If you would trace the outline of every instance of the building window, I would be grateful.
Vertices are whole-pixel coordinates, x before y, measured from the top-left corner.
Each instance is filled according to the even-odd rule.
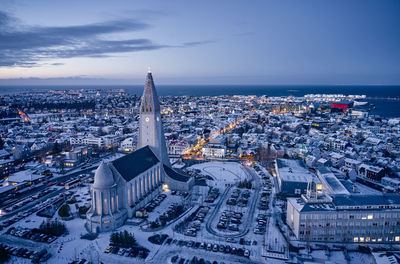
[[[96,193],[94,193],[94,203],[96,204],[97,210],[97,214],[100,215],[101,213],[101,204],[100,200],[97,199]]]
[[[107,205],[108,207],[107,203],[107,199],[104,199],[104,214],[108,214],[108,210]]]
[[[114,197],[111,197],[111,200],[112,212],[115,212],[114,199]]]
[[[116,209],[120,208],[119,207],[119,197],[120,196],[116,195]]]

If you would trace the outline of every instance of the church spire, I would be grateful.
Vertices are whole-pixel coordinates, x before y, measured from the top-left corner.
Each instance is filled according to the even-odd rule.
[[[153,78],[151,72],[148,72],[147,75],[145,85],[141,99],[140,109],[139,128],[138,142],[137,146],[140,148],[147,146],[147,145],[151,147],[154,153],[159,159],[162,163],[166,165],[170,165],[166,145],[163,129],[160,110],[160,106],[156,90],[154,85]]]
[[[150,69],[147,74],[145,85],[142,97],[141,96],[140,112],[150,112],[148,113],[155,112],[159,112],[160,110],[160,105],[158,99],[157,93],[155,88],[152,75]]]

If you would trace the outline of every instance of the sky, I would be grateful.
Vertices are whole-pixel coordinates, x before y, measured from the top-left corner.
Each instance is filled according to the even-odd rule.
[[[42,0],[0,0],[0,85],[21,84],[142,84],[149,66],[159,84],[252,84],[269,85],[318,84],[337,85],[400,85],[400,0],[252,0],[187,1],[167,0],[152,1],[118,0],[70,0],[66,1]]]

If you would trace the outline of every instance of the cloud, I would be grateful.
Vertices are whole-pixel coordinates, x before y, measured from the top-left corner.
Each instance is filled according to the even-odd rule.
[[[208,40],[206,41],[200,41],[186,42],[184,43],[180,46],[178,47],[193,47],[206,44],[214,43],[215,41]]]
[[[126,32],[131,32],[148,29],[151,26],[143,22],[130,19],[125,19],[82,25],[58,27],[28,26],[24,26],[15,18],[11,16],[6,12],[0,11],[0,67],[11,67],[15,66],[24,67],[33,67],[42,65],[41,61],[66,58],[83,57],[102,58],[111,56],[116,53],[133,52],[153,50],[175,47],[189,47],[208,43],[206,42],[188,42],[178,46],[154,44],[151,40],[143,38],[120,40],[106,40],[104,37],[108,34]]]

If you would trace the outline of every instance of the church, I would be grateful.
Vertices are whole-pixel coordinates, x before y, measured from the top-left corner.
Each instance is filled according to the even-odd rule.
[[[113,230],[123,225],[127,218],[132,218],[137,210],[143,207],[164,189],[183,191],[189,191],[195,182],[193,178],[178,172],[172,168],[169,160],[166,145],[160,111],[160,106],[152,75],[150,71],[147,74],[146,81],[140,104],[139,115],[139,130],[137,150],[127,155],[108,163],[101,162],[95,173],[94,182],[91,191],[92,199],[91,206],[86,215],[88,228],[93,232],[103,232]]]

